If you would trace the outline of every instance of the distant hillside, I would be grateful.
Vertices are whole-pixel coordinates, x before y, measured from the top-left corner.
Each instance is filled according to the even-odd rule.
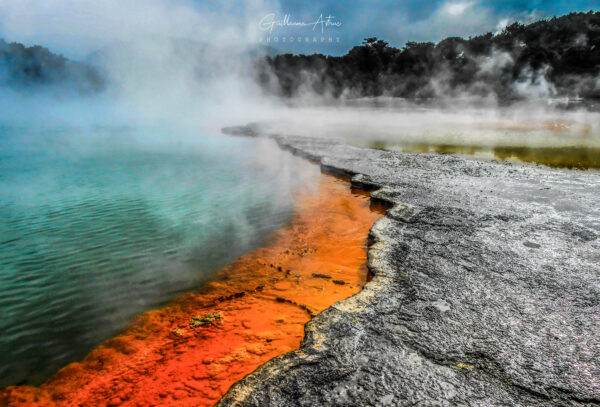
[[[0,39],[0,87],[9,87],[15,89],[37,89],[55,87],[59,87],[63,90],[70,90],[82,93],[96,92],[104,87],[104,81],[94,68],[79,62],[71,61],[63,56],[52,53],[46,47],[36,46],[27,47],[18,43],[8,43]]]
[[[321,55],[280,55],[265,58],[255,67],[256,78],[266,92],[287,97],[292,97],[307,94],[327,95],[335,98],[388,96],[411,98],[429,98],[471,96],[492,97],[504,102],[531,97],[576,96],[590,98],[600,98],[600,12],[575,13],[526,25],[514,23],[496,35],[489,33],[467,39],[456,37],[447,38],[436,44],[409,42],[400,50],[377,38],[368,38],[359,46],[354,47],[345,56],[337,57]]]
[[[129,80],[141,73],[147,76],[158,75],[163,79],[169,79],[169,75],[174,76],[188,74],[199,81],[214,75],[246,68],[266,56],[274,56],[278,51],[274,48],[261,45],[247,47],[220,49],[208,43],[182,38],[144,38],[137,41],[116,42],[89,54],[82,62],[72,61],[39,45],[27,47],[19,43],[8,43],[0,38],[0,88],[4,87],[22,91],[50,89],[61,93],[73,91],[83,94],[93,94],[103,89],[112,81]],[[244,76],[249,74],[244,70]]]

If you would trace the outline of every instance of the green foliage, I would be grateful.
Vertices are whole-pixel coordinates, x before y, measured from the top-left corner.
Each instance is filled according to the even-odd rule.
[[[63,56],[52,53],[46,48],[36,45],[28,48],[19,43],[7,43],[0,39],[0,86],[21,87],[31,87],[57,84],[63,86],[71,86],[73,90],[80,92],[94,92],[100,90],[104,85],[104,81],[94,69],[84,64],[68,60]]]
[[[470,38],[448,37],[437,44],[409,42],[401,49],[394,48],[384,41],[373,37],[365,39],[362,44],[353,48],[344,56],[334,57],[317,54],[308,56],[287,54],[267,58],[258,64],[259,82],[267,89],[288,97],[296,95],[301,87],[308,87],[318,94],[365,96],[434,97],[439,90],[432,85],[432,79],[436,78],[448,97],[466,92],[482,96],[493,95],[502,100],[518,99],[513,84],[523,82],[535,82],[541,75],[562,94],[567,96],[600,97],[600,89],[595,80],[600,73],[600,13],[591,11],[587,13],[575,13],[526,25],[515,22],[496,35],[488,33]],[[276,76],[268,75],[271,70]]]

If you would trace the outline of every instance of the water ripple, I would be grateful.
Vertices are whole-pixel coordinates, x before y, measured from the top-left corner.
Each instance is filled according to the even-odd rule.
[[[288,219],[291,207],[288,196],[282,200],[280,186],[273,181],[278,172],[255,166],[254,141],[213,139],[192,151],[157,152],[134,148],[129,151],[102,151],[94,154],[72,151],[62,156],[29,151],[16,141],[17,135],[0,134],[0,387],[20,383],[38,384],[59,368],[82,357],[102,341],[118,332],[133,315],[164,303],[177,294],[196,288],[216,270],[253,247]]]

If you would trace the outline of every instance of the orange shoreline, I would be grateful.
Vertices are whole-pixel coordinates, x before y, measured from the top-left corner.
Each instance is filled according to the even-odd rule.
[[[292,219],[287,226],[271,235],[265,246],[241,256],[230,265],[219,271],[214,280],[203,287],[199,292],[182,295],[161,309],[147,312],[135,317],[121,334],[105,342],[81,361],[66,366],[40,387],[12,386],[0,391],[0,405],[19,406],[141,406],[167,405],[188,406],[212,406],[236,382],[265,362],[274,357],[298,348],[304,335],[304,325],[315,314],[360,291],[367,278],[367,235],[374,221],[384,214],[385,208],[372,206],[367,193],[350,189],[347,180],[324,174],[318,189],[301,196],[297,201]]]

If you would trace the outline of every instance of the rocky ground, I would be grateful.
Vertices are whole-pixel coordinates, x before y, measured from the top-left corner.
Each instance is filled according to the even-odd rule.
[[[464,405],[472,406],[559,405],[600,405],[600,172],[554,170],[542,167],[472,160],[450,155],[412,154],[358,148],[331,140],[271,135],[282,147],[319,162],[324,170],[351,175],[353,185],[373,190],[371,198],[393,206],[372,228],[368,264],[375,277],[360,293],[329,308],[307,323],[305,339],[300,349],[271,360],[231,388],[218,406],[327,406]],[[225,128],[228,134],[262,135],[257,127]]]

